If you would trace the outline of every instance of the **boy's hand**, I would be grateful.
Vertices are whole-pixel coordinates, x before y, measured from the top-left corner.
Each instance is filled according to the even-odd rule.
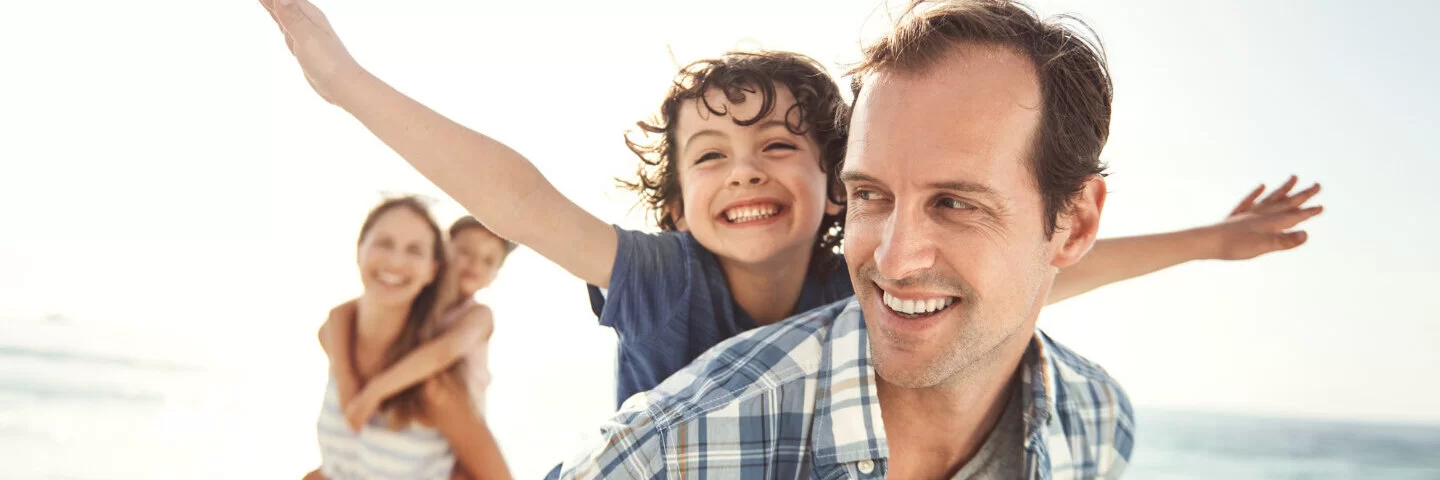
[[[343,412],[347,423],[355,432],[359,432],[368,421],[370,417],[374,415],[383,399],[377,398],[373,395],[369,389],[363,389],[348,405],[344,406]]]
[[[342,82],[348,77],[363,71],[346,49],[322,12],[307,0],[260,0],[261,5],[269,12],[284,36],[288,48],[298,61],[307,80],[315,91],[328,102],[335,104],[334,88],[338,82]]]
[[[1320,192],[1319,183],[1299,192],[1290,193],[1299,179],[1293,175],[1288,181],[1257,203],[1257,199],[1264,193],[1266,186],[1262,185],[1245,197],[1223,222],[1206,228],[1214,232],[1215,246],[1210,257],[1227,260],[1245,260],[1269,253],[1294,248],[1306,242],[1308,235],[1304,230],[1289,231],[1296,225],[1322,212],[1323,206],[1303,207],[1304,203]]]

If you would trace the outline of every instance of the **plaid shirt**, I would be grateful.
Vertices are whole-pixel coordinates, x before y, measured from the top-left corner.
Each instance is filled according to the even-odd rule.
[[[563,465],[561,478],[685,479],[690,478],[865,479],[886,477],[888,449],[860,304],[851,298],[778,324],[750,331],[719,344],[653,390],[631,397],[602,429],[602,445]],[[1133,412],[1124,391],[1101,369],[1037,331],[1021,365],[1022,410],[1025,421],[1024,463],[1028,479],[1118,478],[1127,464],[1133,443]]]

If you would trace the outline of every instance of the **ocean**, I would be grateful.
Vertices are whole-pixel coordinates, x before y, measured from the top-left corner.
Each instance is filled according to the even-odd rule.
[[[0,479],[69,479],[298,478],[318,463],[313,424],[323,386],[323,373],[279,375],[271,369],[208,368],[114,354],[72,351],[52,346],[7,345],[0,341]],[[1245,416],[1139,407],[1137,444],[1126,479],[1440,479],[1440,426],[1410,425]],[[531,448],[506,448],[508,460],[521,479],[539,477],[566,452],[544,452],[545,438],[519,442]]]

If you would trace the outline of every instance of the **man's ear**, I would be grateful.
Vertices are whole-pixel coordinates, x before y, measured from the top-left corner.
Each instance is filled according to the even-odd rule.
[[[1107,191],[1103,177],[1094,174],[1085,183],[1082,189],[1073,200],[1070,208],[1058,216],[1054,235],[1051,240],[1054,253],[1050,264],[1057,268],[1065,268],[1077,263],[1092,247],[1096,239]]]

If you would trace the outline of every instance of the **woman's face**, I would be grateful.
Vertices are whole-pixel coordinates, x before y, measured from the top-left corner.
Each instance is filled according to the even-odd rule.
[[[406,208],[393,208],[378,217],[359,245],[357,260],[365,295],[383,305],[409,306],[425,286],[433,282],[438,268],[434,246],[436,242],[435,234],[426,219],[419,214]]]

